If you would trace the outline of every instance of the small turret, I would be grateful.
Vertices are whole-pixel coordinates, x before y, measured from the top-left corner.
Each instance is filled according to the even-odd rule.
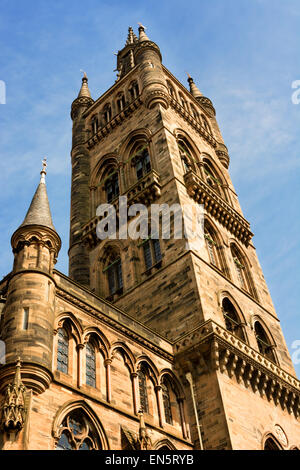
[[[162,56],[159,47],[152,41],[148,37],[145,32],[145,27],[139,23],[139,39],[134,50],[134,57],[136,64],[140,64],[140,75],[143,89],[141,93],[146,105],[149,109],[153,108],[156,104],[161,104],[164,108],[168,108],[169,104],[169,96],[168,89],[162,66]]]
[[[61,246],[61,240],[53,225],[45,183],[46,163],[44,159],[40,182],[34,195],[28,211],[23,222],[13,235],[11,240],[14,256],[14,265],[8,287],[6,303],[3,312],[2,335],[6,348],[6,362],[0,373],[0,382],[4,386],[10,378],[11,364],[16,362],[20,355],[23,361],[23,381],[26,386],[38,393],[48,387],[52,377],[52,353],[54,318],[54,296],[55,284],[53,276],[53,268]]]
[[[72,138],[72,149],[71,153],[72,167],[71,206],[70,229],[69,269],[69,275],[71,278],[85,286],[89,286],[89,258],[86,249],[81,242],[82,228],[87,221],[89,215],[87,210],[89,198],[89,179],[90,165],[89,154],[86,146],[86,142],[88,138],[88,129],[85,120],[83,116],[85,112],[94,102],[91,96],[88,84],[88,78],[84,71],[81,88],[77,98],[73,101],[71,111],[71,117],[73,121]]]

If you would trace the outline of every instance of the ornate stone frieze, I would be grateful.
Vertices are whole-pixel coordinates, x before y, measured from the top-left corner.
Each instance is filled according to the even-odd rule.
[[[203,204],[206,211],[243,243],[248,246],[253,236],[252,232],[250,230],[250,224],[234,209],[230,205],[202,180],[197,175],[193,170],[191,170],[183,176],[184,178],[188,193],[198,204]]]

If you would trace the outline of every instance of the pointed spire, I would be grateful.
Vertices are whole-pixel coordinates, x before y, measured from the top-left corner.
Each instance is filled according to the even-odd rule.
[[[135,43],[139,40],[138,39],[133,30],[132,27],[129,27],[128,30],[128,35],[126,43],[126,45],[134,44]]]
[[[202,97],[203,95],[195,84],[192,77],[188,74],[187,73],[188,77],[188,81],[190,88],[190,92],[195,99]]]
[[[149,41],[149,39],[145,32],[145,28],[146,29],[141,23],[137,23],[139,24],[139,42],[145,41]]]
[[[82,85],[78,95],[78,98],[84,97],[89,98],[91,98],[90,89],[89,91],[88,82],[88,78],[86,72],[83,72]]]
[[[43,169],[42,167],[40,182],[38,186],[34,195],[27,213],[23,222],[20,227],[31,225],[40,225],[55,230],[52,220],[46,187],[45,179],[46,171],[46,158],[43,161]]]

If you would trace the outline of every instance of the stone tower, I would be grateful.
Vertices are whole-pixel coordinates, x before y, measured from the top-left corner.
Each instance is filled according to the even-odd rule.
[[[72,168],[69,277],[53,268],[62,243],[52,223],[45,183],[45,161],[40,181],[24,221],[12,236],[14,268],[0,283],[0,449],[59,450],[119,450],[300,449],[300,386],[257,258],[249,224],[243,215],[229,173],[229,155],[220,133],[212,100],[203,95],[189,75],[187,89],[163,66],[160,48],[147,37],[144,26],[140,25],[138,38],[130,27],[125,47],[117,54],[117,81],[95,101],[91,97],[85,73],[79,94],[72,104],[73,135],[71,157]],[[199,229],[201,242],[195,245],[173,228],[182,208],[204,209],[204,227]],[[101,228],[106,231],[111,222],[116,222],[117,233],[109,238],[101,237]],[[158,208],[157,218],[152,212],[153,207]],[[190,211],[188,220],[195,223]],[[124,224],[124,213],[130,224]]]
[[[216,120],[216,112],[210,99],[202,94],[190,76],[188,90],[163,66],[160,48],[147,37],[144,26],[140,25],[138,39],[130,27],[125,47],[117,55],[118,76],[114,85],[95,101],[91,99],[85,75],[79,96],[72,105],[73,128],[70,271],[70,277],[126,311],[140,322],[175,343],[176,366],[184,381],[189,373],[203,427],[203,441],[213,447],[221,447],[230,441],[234,448],[244,444],[237,431],[250,416],[241,416],[233,404],[238,396],[255,407],[261,394],[273,411],[276,402],[289,411],[289,419],[299,411],[299,398],[276,381],[274,374],[279,366],[294,378],[295,373],[272,301],[254,247],[249,223],[244,217],[229,174],[229,155]],[[186,249],[186,239],[148,239],[133,240],[118,236],[113,240],[99,240],[95,230],[102,217],[95,215],[99,204],[111,203],[120,217],[119,196],[127,196],[128,208],[134,203],[143,203],[150,209],[151,204],[180,204],[203,204],[205,213],[204,242],[200,250]],[[207,415],[221,415],[215,421]],[[234,423],[228,421],[229,408]],[[236,384],[232,384],[232,376],[236,376]]]
[[[1,389],[5,386],[11,378],[12,374],[11,366],[21,357],[23,362],[23,383],[39,394],[49,387],[52,376],[52,358],[53,354],[52,341],[54,322],[54,286],[53,271],[57,256],[61,246],[61,241],[53,225],[49,205],[45,181],[46,165],[44,161],[41,179],[23,222],[13,235],[11,240],[14,256],[14,264],[6,296],[7,300],[3,312],[3,318],[1,335],[6,347],[6,356],[7,370],[1,381]]]

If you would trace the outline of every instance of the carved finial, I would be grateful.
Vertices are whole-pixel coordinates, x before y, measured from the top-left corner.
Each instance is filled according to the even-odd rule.
[[[25,396],[26,388],[23,384],[21,378],[21,361],[19,356],[17,361],[16,368],[14,376],[12,383],[7,386],[6,391],[5,398],[2,409],[1,424],[4,429],[8,432],[12,432],[19,431],[23,428],[25,420]]]
[[[42,164],[43,166],[41,172],[40,171],[41,176],[40,183],[44,183],[45,185],[45,176],[47,172],[46,171],[47,165],[47,161],[46,157],[42,160]]]
[[[141,408],[138,413],[139,415],[140,420],[139,429],[139,436],[138,440],[139,444],[141,450],[151,450],[152,446],[152,443],[145,424],[144,417],[143,409]]]
[[[139,26],[138,30],[139,28],[139,42],[145,41],[149,41],[149,39],[145,32],[146,28],[145,26],[144,26],[140,23],[138,23]]]
[[[80,69],[80,72],[84,73],[83,74],[82,82],[83,81],[87,81],[88,79],[87,74],[84,70]]]

